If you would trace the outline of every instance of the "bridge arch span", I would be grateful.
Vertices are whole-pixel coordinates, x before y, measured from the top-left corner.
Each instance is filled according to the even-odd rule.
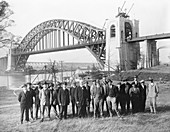
[[[81,48],[87,48],[102,65],[104,64],[105,58],[105,30],[101,29],[85,23],[76,21],[59,19],[53,19],[55,20],[51,20],[43,22],[35,27],[24,37],[19,46],[15,49],[14,54],[16,57],[16,69],[22,69],[25,65],[30,54],[34,54],[42,52],[46,52],[72,49]],[[58,35],[57,39],[61,39],[58,37],[61,36],[61,32],[63,32],[63,43],[64,43],[65,39],[64,41],[65,32],[68,36],[68,44],[69,42],[69,36],[72,36],[72,40],[73,39],[77,40],[78,44],[67,45],[63,44],[61,48],[61,46],[54,47],[54,44],[50,44],[53,45],[50,49],[51,50],[44,48],[40,48],[41,46],[46,47],[42,43],[44,38],[49,36],[50,35],[51,36],[49,40],[45,41],[49,41],[54,43],[54,40],[50,40],[51,39],[55,36],[55,32],[58,32]],[[39,50],[34,50],[37,49]]]

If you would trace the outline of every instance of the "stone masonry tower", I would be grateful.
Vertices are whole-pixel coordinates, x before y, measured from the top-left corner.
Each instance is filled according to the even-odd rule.
[[[126,13],[119,13],[117,17],[116,18],[112,20],[108,20],[106,24],[106,63],[105,70],[111,71],[113,70],[117,70],[118,68],[121,70],[125,70],[136,69],[140,58],[140,46],[138,42],[132,43],[130,43],[126,42],[130,39],[135,38],[139,36],[139,21],[137,20],[130,20]]]

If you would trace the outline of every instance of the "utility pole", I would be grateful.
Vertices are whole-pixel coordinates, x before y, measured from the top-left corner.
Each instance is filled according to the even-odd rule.
[[[45,70],[45,81],[46,79],[46,70],[47,66],[46,65],[44,66]]]
[[[61,80],[63,83],[63,61],[59,61],[59,62],[61,66]]]

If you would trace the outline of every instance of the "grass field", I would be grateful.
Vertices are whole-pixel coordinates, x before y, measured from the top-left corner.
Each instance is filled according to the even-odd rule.
[[[22,125],[20,125],[20,109],[19,104],[15,95],[14,95],[12,90],[8,90],[4,87],[0,87],[0,132],[6,131],[23,132],[21,131],[30,132],[37,132],[35,131],[44,132],[98,132],[139,132],[137,131],[146,132],[170,132],[170,82],[165,83],[167,84],[159,84],[160,92],[157,102],[157,109],[158,113],[156,114],[151,114],[149,113],[148,104],[148,100],[146,106],[147,104],[146,112],[144,113],[140,113],[133,115],[128,115],[123,118],[124,119],[119,119],[115,116],[112,118],[108,118],[110,117],[96,119],[92,118],[93,117],[81,119],[75,118],[71,118],[71,117],[65,120],[60,121],[54,118],[54,114],[52,111],[52,119],[49,121],[45,119],[44,123],[39,123],[39,120],[31,123],[25,123]],[[69,112],[70,114],[70,108],[69,110],[68,114]]]

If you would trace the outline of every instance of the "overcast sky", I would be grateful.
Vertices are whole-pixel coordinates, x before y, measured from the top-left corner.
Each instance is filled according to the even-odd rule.
[[[11,16],[11,19],[15,20],[15,25],[9,29],[13,34],[19,35],[23,37],[33,28],[37,25],[44,21],[52,19],[64,19],[80,21],[102,28],[106,19],[113,19],[117,14],[118,7],[122,7],[124,0],[7,0],[10,5],[10,8],[14,11],[14,15]],[[170,33],[170,0],[126,0],[126,4],[124,8],[130,9],[131,6],[134,2],[134,5],[130,13],[130,18],[134,19],[138,19],[140,23],[140,36],[149,35],[151,34]],[[74,62],[94,62],[95,60],[93,56],[85,49],[80,50],[66,51],[62,52],[43,54],[35,55],[29,57],[29,61],[49,61],[49,59],[54,60],[60,61],[61,60],[69,62],[73,61]],[[167,56],[170,56],[170,48],[160,49],[160,58],[162,62],[166,62],[170,61]],[[165,40],[159,41],[157,47],[164,46],[170,47],[170,40]],[[1,49],[0,52],[0,57],[6,52]]]

